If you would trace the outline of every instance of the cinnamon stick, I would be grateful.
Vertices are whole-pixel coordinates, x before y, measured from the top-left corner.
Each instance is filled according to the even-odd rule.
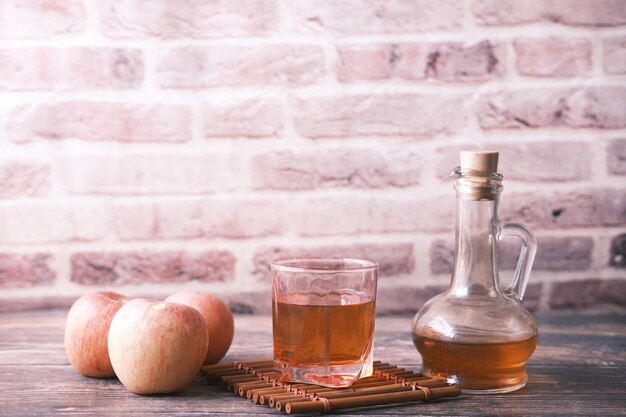
[[[425,398],[425,394],[422,390],[411,391],[405,391],[366,395],[346,398],[339,398],[324,400],[318,400],[306,402],[302,401],[283,404],[277,404],[277,409],[280,411],[279,407],[289,414],[312,412],[326,412],[344,409],[377,405],[386,405],[416,401],[423,401]],[[460,395],[460,389],[455,386],[447,386],[449,387],[435,388],[431,389],[430,399],[435,399]]]
[[[264,388],[268,388],[273,386],[266,382],[261,381],[256,379],[256,381],[244,382],[237,383],[233,385],[232,389],[241,396],[245,396],[247,389]]]
[[[244,375],[247,373],[246,372],[240,369],[236,368],[229,368],[231,369],[227,369],[217,370],[213,371],[208,374],[209,376],[218,377],[233,375]]]
[[[261,379],[266,382],[271,383],[276,386],[278,386],[277,383],[278,383],[277,378],[278,375],[274,373],[269,372],[267,373],[262,374]]]
[[[315,387],[315,385],[313,385],[305,383],[297,383],[293,384],[293,383],[284,387],[289,391],[297,394],[302,392],[302,391],[310,388],[311,387]]]
[[[252,388],[246,389],[246,398],[254,402],[253,397],[256,392],[257,393],[257,397],[259,392],[261,392],[271,390],[276,390],[280,387],[273,386],[275,385],[271,385],[268,387],[264,387]]]
[[[222,364],[208,365],[204,366],[201,368],[201,372],[206,373],[204,374],[212,372],[216,370],[227,369],[231,369],[235,366],[235,362],[230,362],[228,363]]]
[[[371,382],[378,382],[386,380],[385,378],[374,376],[369,376],[371,377],[361,378],[356,380],[351,386],[356,386],[360,384],[365,384]]]
[[[281,393],[287,392],[284,389],[280,388],[274,388],[272,389],[267,389],[253,390],[251,399],[255,404],[259,404],[262,396]]]
[[[257,374],[270,372],[275,373],[277,372],[273,365],[264,365],[254,368],[248,368],[245,372],[256,375]]]
[[[292,392],[287,393],[283,389],[283,391],[276,393],[263,393],[259,394],[258,401],[259,404],[264,405],[268,405],[270,397],[274,395],[279,395],[281,396],[288,395],[291,397],[297,397],[297,394],[296,394]]]
[[[283,411],[286,404],[293,404],[301,402],[309,402],[316,401],[307,396],[306,396],[304,397],[299,397],[294,399],[290,401],[282,400],[284,401],[276,401],[274,405],[274,409],[275,407],[277,411]]]
[[[389,381],[380,381],[378,382],[374,382],[364,385],[344,390],[342,389],[339,390],[335,389],[315,390],[311,390],[306,393],[310,398],[314,399],[318,397],[326,397],[326,394],[339,393],[348,393],[359,389],[385,386],[389,386]]]
[[[329,387],[321,386],[310,384],[298,384],[306,389],[302,390],[308,393],[326,391],[331,391],[346,390],[357,387],[365,386],[374,383],[381,382],[388,383],[388,380],[385,378],[372,376],[356,380],[353,384],[348,387]]]
[[[310,402],[322,398],[326,399],[339,398],[346,398],[393,392],[410,391],[414,390],[414,388],[400,384],[387,384],[379,386],[363,388],[347,391],[342,391],[328,392],[318,396],[313,394],[308,396],[301,400],[296,399],[290,402],[288,398],[270,397],[270,405],[272,398],[278,399],[275,403],[278,410],[278,403],[280,402],[282,408],[282,404],[300,402],[308,398]]]
[[[221,377],[221,381],[228,382],[235,382],[242,381],[247,379],[250,380],[254,379],[258,381],[259,377],[253,374],[249,374],[247,373],[245,374],[228,375]]]
[[[426,376],[416,376],[420,374],[415,374],[417,375],[411,375],[403,376],[399,377],[397,382],[405,382],[409,381],[414,382],[422,380],[429,380],[433,378]]]
[[[386,373],[390,373],[405,372],[408,370],[407,369],[393,365],[388,367],[377,369],[381,372]]]
[[[259,378],[256,378],[252,379],[245,379],[234,381],[228,381],[227,384],[227,390],[229,391],[238,392],[238,388],[239,384],[246,383],[252,383],[259,382]]]
[[[399,382],[400,379],[404,378],[411,377],[415,374],[411,371],[404,371],[406,372],[401,372],[394,374],[389,375],[388,378],[391,381],[395,383]]]
[[[292,400],[294,400],[302,398],[307,398],[303,396],[295,394],[296,393],[290,393],[286,394],[277,394],[269,396],[267,400],[267,404],[270,408],[274,408],[276,403],[279,401]]]
[[[398,376],[411,376],[416,375],[413,371],[405,370],[401,371],[391,372],[386,375],[397,377]]]
[[[265,375],[271,376],[274,378],[278,378],[281,374],[281,372],[273,368],[268,368],[270,369],[261,369],[253,372],[254,375],[258,375],[260,377],[267,376]]]
[[[384,366],[375,367],[373,371],[374,375],[381,372],[388,371],[396,369],[404,369],[402,368],[398,368],[398,366],[394,365],[382,365]]]
[[[352,390],[356,388],[370,386],[375,384],[384,385],[388,384],[390,382],[383,378],[372,378],[374,379],[363,380],[363,382],[357,384],[356,382],[349,387],[339,388],[324,387],[322,386],[308,385],[301,390],[306,394],[314,394],[326,392],[342,392]]]
[[[270,364],[274,365],[275,361],[272,359],[259,359],[261,360],[243,361],[236,361],[224,363],[222,364],[206,365],[202,367],[201,372],[209,373],[217,370],[235,368],[243,369],[245,367],[252,367],[260,365],[266,365]],[[390,365],[387,363],[383,363],[380,361],[374,361],[373,364],[375,366],[385,366]]]
[[[402,382],[403,384],[411,386],[413,385],[417,386],[421,386],[429,388],[432,387],[440,387],[449,385],[446,381],[439,379],[427,379],[429,380],[409,381]]]
[[[380,377],[384,377],[388,379],[392,379],[397,376],[401,376],[405,377],[412,376],[419,376],[412,371],[401,368],[396,368],[394,369],[383,369],[375,371],[374,374]]]
[[[235,361],[233,365],[239,368],[242,369],[245,367],[251,367],[270,364],[274,365],[275,363],[273,359],[260,359],[262,360],[241,361]]]
[[[209,373],[212,375],[219,375],[238,374],[245,374],[246,372],[240,369],[235,367],[230,367],[232,368],[226,368],[214,370]]]
[[[382,367],[389,366],[390,366],[390,364],[386,362],[376,361],[373,362],[374,368],[375,369]]]
[[[210,381],[222,381],[227,382],[233,378],[246,377],[257,375],[263,375],[267,373],[271,373],[273,377],[275,375],[273,367],[266,368],[260,368],[254,371],[248,372],[235,368],[228,370],[223,370],[212,373],[208,375]]]
[[[349,392],[331,392],[325,393],[319,396],[328,399],[335,398],[346,398],[366,395],[384,393],[390,392],[411,391],[415,389],[410,386],[406,386],[402,384],[390,384],[381,386],[369,387],[358,389],[353,390]]]
[[[427,376],[419,376],[415,375],[417,376],[407,376],[402,378],[408,381],[432,380],[435,380],[444,381],[447,379],[442,377],[436,376],[431,377]]]

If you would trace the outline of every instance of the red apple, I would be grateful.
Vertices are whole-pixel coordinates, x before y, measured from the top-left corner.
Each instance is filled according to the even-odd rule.
[[[110,324],[117,311],[130,299],[125,296],[117,293],[104,291],[84,295],[73,304],[68,314],[65,330],[64,341],[66,352],[70,363],[82,375],[93,377],[110,377],[115,375],[109,356],[107,343]]]
[[[217,363],[227,352],[232,342],[234,334],[234,323],[232,314],[228,306],[216,296],[207,293],[188,291],[180,291],[166,298],[165,302],[174,302],[190,306],[199,311],[206,323],[209,336],[209,344],[204,363],[205,365]]]
[[[202,366],[208,346],[208,334],[204,320],[197,310],[181,304],[141,299],[136,299],[127,303],[118,311],[113,320],[109,332],[108,345],[111,362],[117,376],[129,391],[140,394],[169,393],[179,391],[191,382]]]

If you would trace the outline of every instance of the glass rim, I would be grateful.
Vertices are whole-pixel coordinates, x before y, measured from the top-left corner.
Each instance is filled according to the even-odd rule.
[[[272,261],[270,265],[272,269],[276,269],[281,271],[294,272],[303,272],[328,273],[355,272],[365,272],[379,269],[379,264],[375,262],[353,258],[328,258],[302,257],[300,258],[282,258]],[[319,264],[341,263],[345,264],[343,268],[327,268],[311,266],[302,266],[303,263],[312,261],[319,262]]]

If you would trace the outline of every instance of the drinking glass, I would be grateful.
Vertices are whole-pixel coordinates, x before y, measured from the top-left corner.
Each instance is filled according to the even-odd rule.
[[[376,263],[354,259],[303,259],[276,260],[271,265],[272,287],[274,358],[282,373],[279,381],[311,383],[331,387],[348,387],[358,378],[373,375],[373,344],[378,267]]]

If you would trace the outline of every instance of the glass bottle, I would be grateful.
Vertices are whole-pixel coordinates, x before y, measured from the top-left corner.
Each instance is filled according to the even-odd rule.
[[[466,392],[481,394],[510,392],[522,388],[528,380],[524,365],[535,349],[537,341],[537,327],[534,319],[521,303],[536,252],[536,242],[533,233],[523,226],[515,224],[502,224],[498,217],[499,196],[502,190],[502,175],[497,173],[498,153],[489,151],[477,152],[461,152],[461,165],[453,169],[450,175],[456,179],[455,188],[457,193],[456,240],[454,267],[449,289],[429,300],[416,315],[411,326],[414,343],[423,359],[423,374],[448,378],[448,382],[457,384]],[[522,241],[522,248],[511,287],[505,291],[500,287],[497,266],[497,242],[505,236],[516,236]]]

